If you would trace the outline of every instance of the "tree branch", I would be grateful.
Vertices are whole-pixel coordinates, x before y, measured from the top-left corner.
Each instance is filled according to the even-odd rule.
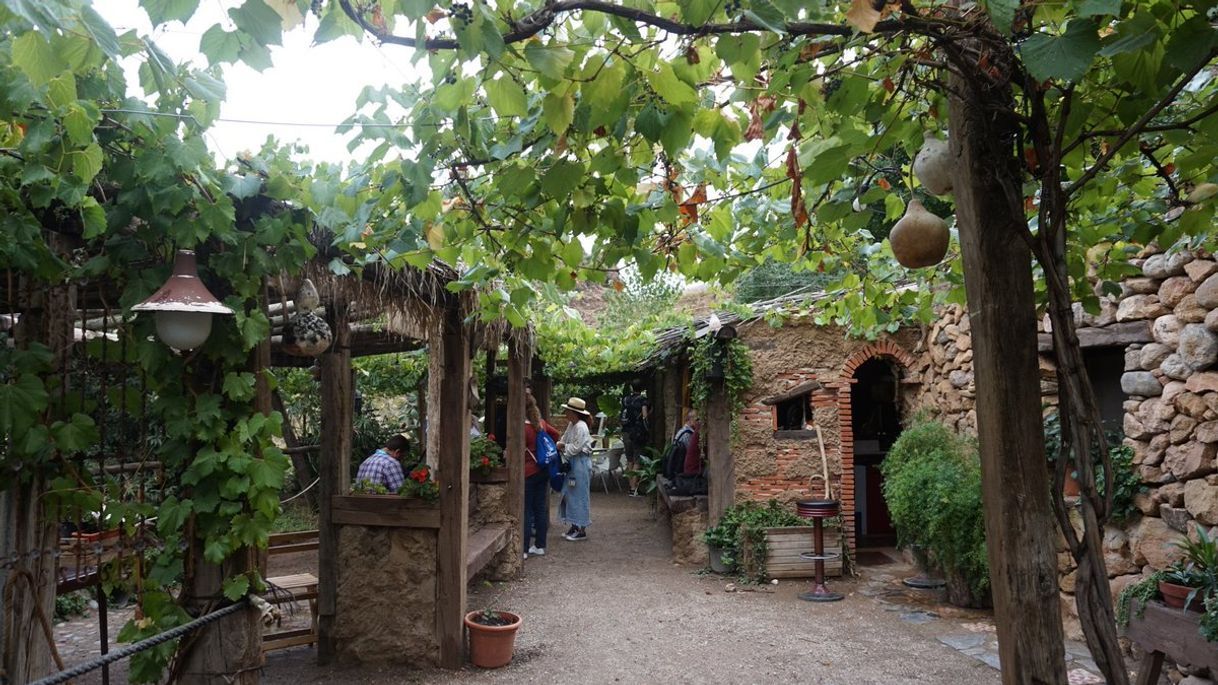
[[[579,11],[591,11],[617,17],[663,30],[674,35],[691,36],[767,32],[771,30],[744,18],[733,22],[697,25],[687,24],[642,10],[624,6],[601,0],[556,0],[521,18],[502,37],[506,44],[517,43],[528,39],[549,27],[563,15]],[[394,34],[373,24],[347,0],[339,0],[339,5],[347,16],[380,42],[430,50],[455,50],[460,47],[458,41],[451,37],[420,39]],[[852,36],[857,32],[852,26],[812,22],[792,22],[785,25],[786,33],[793,36]],[[906,17],[881,21],[875,25],[873,33],[890,34],[905,31],[924,33],[942,22]]]
[[[1122,132],[1117,140],[1080,178],[1069,185],[1063,193],[1067,199],[1093,179],[1098,174],[1129,140],[1145,131],[1151,120],[1170,105],[1184,88],[1218,53],[1213,49],[1189,71],[1182,75],[1176,83],[1163,97],[1132,125]]]
[[[1203,110],[1192,116],[1179,121],[1153,125],[1149,125],[1143,128],[1142,132],[1147,133],[1190,129],[1193,125],[1218,112],[1218,101]],[[1090,131],[1083,133],[1066,148],[1063,153],[1071,151],[1087,139],[1099,137],[1109,137],[1123,134],[1123,130],[1106,129]]]

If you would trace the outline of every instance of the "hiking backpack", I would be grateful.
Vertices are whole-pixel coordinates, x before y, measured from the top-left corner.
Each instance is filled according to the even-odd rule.
[[[694,431],[688,427],[683,427],[675,436],[666,454],[663,469],[665,477],[672,481],[684,471],[684,462],[688,446],[687,441]]]
[[[544,429],[538,431],[534,449],[534,457],[538,466],[548,473],[551,488],[556,492],[561,492],[565,481],[565,474],[562,470],[562,459],[555,442],[551,436]]]
[[[624,432],[637,439],[646,439],[648,427],[643,415],[643,408],[646,404],[646,400],[642,395],[634,394],[624,398],[622,404],[621,425]]]

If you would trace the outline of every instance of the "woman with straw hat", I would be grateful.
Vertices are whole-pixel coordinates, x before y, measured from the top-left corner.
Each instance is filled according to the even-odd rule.
[[[583,399],[572,396],[562,407],[569,424],[557,445],[564,459],[570,466],[559,504],[559,518],[571,526],[564,538],[570,541],[581,541],[587,539],[586,529],[590,522],[591,451],[593,443],[589,427],[591,416]]]

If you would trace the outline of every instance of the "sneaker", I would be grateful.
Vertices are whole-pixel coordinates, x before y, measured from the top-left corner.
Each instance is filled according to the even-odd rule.
[[[585,531],[578,530],[573,533],[564,536],[566,540],[573,541],[582,541],[587,539],[587,535]]]
[[[579,531],[579,527],[572,525],[564,535],[564,537],[570,536]]]
[[[534,546],[531,546],[528,551],[528,554],[536,556],[544,556],[546,552],[544,548],[538,548]]]

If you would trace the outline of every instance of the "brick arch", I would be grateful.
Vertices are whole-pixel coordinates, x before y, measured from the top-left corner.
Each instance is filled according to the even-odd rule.
[[[898,373],[912,369],[914,365],[914,357],[897,344],[889,340],[881,340],[863,346],[850,355],[844,363],[837,384],[837,401],[842,471],[839,488],[848,545],[853,549],[858,545],[855,536],[855,512],[854,445],[851,394],[855,371],[869,359],[885,359],[898,363]]]
[[[906,370],[910,369],[914,366],[915,360],[908,352],[890,340],[881,340],[874,343],[869,343],[853,353],[844,363],[841,376],[844,381],[851,379],[858,367],[868,360],[875,358],[887,358],[895,361]]]

